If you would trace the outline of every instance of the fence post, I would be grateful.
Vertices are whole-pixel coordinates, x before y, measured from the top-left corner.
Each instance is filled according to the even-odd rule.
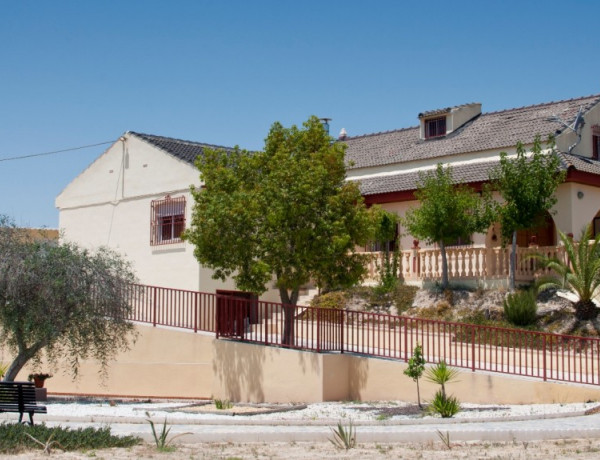
[[[473,326],[471,326],[471,332],[472,352],[472,371],[475,372],[475,327]]]
[[[319,352],[321,351],[320,342],[320,322],[321,312],[321,308],[317,308],[317,334],[316,332],[317,338],[317,352]]]
[[[156,319],[157,317],[157,289],[155,286],[153,289],[153,326],[156,327],[157,323]]]
[[[198,330],[198,296],[200,295],[199,293],[195,293],[194,300],[194,332],[196,333]]]
[[[404,358],[405,362],[408,362],[408,319],[406,316],[404,319],[404,325],[405,323],[404,330]]]
[[[546,363],[546,336],[544,333],[543,338],[543,380],[545,381],[547,380]]]
[[[344,328],[346,311],[342,309],[341,313],[340,330],[340,352],[344,354]]]
[[[264,314],[265,320],[265,332],[264,343],[268,345],[269,343],[269,317],[271,313],[272,315],[272,305],[270,311],[269,310],[269,303],[268,303],[266,304],[265,305],[265,310]]]

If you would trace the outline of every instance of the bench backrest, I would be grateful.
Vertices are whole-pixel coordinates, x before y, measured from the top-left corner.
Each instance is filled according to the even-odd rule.
[[[0,382],[0,405],[5,404],[18,404],[21,411],[24,405],[36,404],[35,384],[31,382]]]

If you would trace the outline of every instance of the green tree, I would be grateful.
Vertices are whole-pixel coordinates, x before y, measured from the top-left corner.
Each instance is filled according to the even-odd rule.
[[[422,352],[422,346],[418,343],[413,351],[413,355],[408,361],[408,366],[403,373],[415,381],[417,386],[418,404],[421,409],[422,407],[420,397],[419,380],[422,376],[425,369],[426,360],[424,358]]]
[[[578,299],[574,304],[576,319],[581,321],[592,320],[596,318],[599,311],[593,300],[599,292],[600,284],[600,234],[592,239],[591,226],[587,226],[581,233],[579,244],[559,230],[559,236],[564,246],[566,258],[562,259],[537,256],[542,262],[545,268],[552,270],[559,277],[545,277],[539,287],[540,290],[555,287],[568,289],[574,293]]]
[[[371,210],[375,227],[375,241],[383,247],[384,256],[382,264],[379,268],[379,284],[376,290],[384,294],[393,291],[398,284],[399,280],[398,276],[399,262],[399,251],[397,233],[397,228],[399,220],[397,214],[385,210],[375,205]],[[396,245],[392,254],[391,245]]]
[[[439,244],[442,260],[442,288],[448,288],[448,268],[446,250],[446,245],[450,244],[458,239],[469,239],[473,233],[482,232],[486,230],[494,219],[494,204],[489,193],[485,190],[481,197],[471,188],[465,185],[457,185],[453,183],[451,167],[444,169],[443,164],[438,164],[434,172],[427,174],[420,174],[420,180],[415,196],[420,202],[420,207],[409,210],[406,214],[403,222],[412,235],[429,243],[435,243]]]
[[[528,154],[524,145],[518,141],[516,148],[517,152],[516,157],[509,157],[505,151],[500,154],[500,165],[491,172],[490,178],[504,200],[503,204],[499,208],[499,213],[503,242],[511,241],[509,285],[511,290],[515,290],[517,231],[534,227],[543,222],[543,215],[552,208],[557,200],[555,193],[558,186],[564,179],[564,172],[559,171],[560,161],[555,152],[555,145],[553,137],[549,137],[547,144],[548,153],[543,152],[540,135],[535,138],[530,154]]]
[[[128,263],[116,254],[105,249],[92,253],[73,244],[31,239],[26,232],[17,228],[8,218],[0,216],[0,341],[15,356],[4,377],[4,381],[13,381],[19,372],[29,360],[38,360],[44,351],[52,364],[57,364],[58,358],[67,360],[73,375],[77,375],[79,360],[91,357],[99,361],[103,369],[118,350],[126,350],[129,345],[129,339],[133,332],[133,325],[126,320],[129,312],[128,294],[131,283],[136,281]]]
[[[300,129],[295,126],[286,129],[279,123],[274,123],[265,141],[264,151],[251,153],[237,148],[229,152],[208,149],[197,161],[204,187],[192,189],[195,202],[191,226],[184,237],[195,245],[194,254],[200,263],[214,270],[213,278],[222,280],[231,276],[239,289],[259,294],[264,293],[274,277],[284,308],[284,344],[293,345],[293,315],[301,286],[313,279],[322,287],[346,287],[358,282],[366,271],[365,257],[355,252],[356,245],[365,245],[372,235],[373,224],[356,184],[345,180],[346,172],[344,160],[345,145],[333,142],[316,117],[311,117]]]

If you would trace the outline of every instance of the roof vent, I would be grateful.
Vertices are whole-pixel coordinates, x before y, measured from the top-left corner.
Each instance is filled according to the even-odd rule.
[[[338,138],[338,140],[345,140],[347,137],[347,133],[344,127],[340,131]]]

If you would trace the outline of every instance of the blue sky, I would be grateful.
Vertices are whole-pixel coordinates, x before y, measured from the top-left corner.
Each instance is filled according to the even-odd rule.
[[[343,126],[350,136],[417,125],[418,112],[470,102],[481,102],[485,112],[600,93],[600,60],[597,56],[599,41],[595,18],[600,17],[600,2],[431,1],[426,2],[329,0],[277,1],[62,1],[44,2],[0,0],[0,159],[110,141],[129,130],[223,145],[260,149],[271,123],[300,124],[312,114],[332,118],[331,131],[335,136]],[[54,197],[106,148],[100,147],[16,161],[0,161],[0,213],[11,215],[19,225],[58,227]]]

